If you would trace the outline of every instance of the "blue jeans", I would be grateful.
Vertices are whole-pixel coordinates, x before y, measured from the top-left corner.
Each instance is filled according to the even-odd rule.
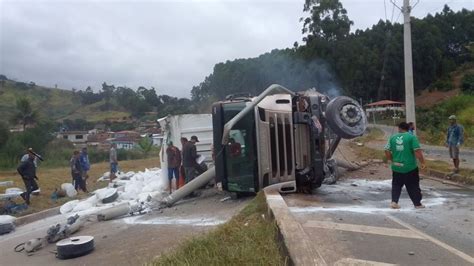
[[[110,172],[115,174],[116,172],[117,174],[118,168],[118,163],[110,163]]]
[[[168,168],[168,177],[170,182],[173,178],[173,173],[177,181],[179,178],[179,167],[174,167],[176,168]]]

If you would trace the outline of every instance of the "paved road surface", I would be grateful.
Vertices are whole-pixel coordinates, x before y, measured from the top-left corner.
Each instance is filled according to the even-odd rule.
[[[432,180],[422,180],[423,202],[428,208],[416,211],[404,190],[400,203],[403,207],[399,210],[389,209],[391,183],[389,170],[382,166],[370,168],[371,175],[367,175],[367,169],[362,172],[352,172],[349,178],[332,186],[324,185],[313,195],[290,194],[284,197],[292,213],[300,223],[321,255],[328,265],[337,265],[342,262],[354,263],[358,260],[401,265],[474,265],[474,191],[445,185]],[[361,179],[368,176],[373,180]]]
[[[0,236],[0,265],[126,265],[142,265],[151,261],[154,257],[175,247],[187,238],[201,234],[210,230],[229,219],[247,203],[248,199],[220,202],[224,196],[217,194],[212,190],[208,190],[203,196],[171,208],[163,209],[163,213],[155,212],[146,215],[130,217],[110,221],[89,223],[75,235],[90,235],[95,237],[95,249],[92,253],[82,257],[68,260],[59,260],[51,253],[55,251],[55,245],[52,244],[28,257],[25,253],[16,253],[12,250],[17,244],[28,241],[30,239],[44,236],[48,227],[58,222],[63,222],[65,217],[59,215],[19,227],[12,233]]]
[[[435,159],[449,162],[453,162],[452,161],[449,156],[449,152],[447,148],[442,146],[438,146],[422,144],[422,147],[427,158]],[[469,148],[461,147],[460,151],[461,167],[474,169],[474,150]],[[384,132],[384,139],[388,139],[389,136],[397,132],[397,128],[393,126],[381,125],[375,125],[371,124],[370,127],[376,127],[380,129]],[[378,149],[383,149],[383,143],[373,142],[375,143],[369,143],[368,146]]]

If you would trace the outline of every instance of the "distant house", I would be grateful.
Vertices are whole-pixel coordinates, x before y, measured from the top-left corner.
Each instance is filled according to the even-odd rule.
[[[138,144],[139,140],[140,141],[141,137],[139,133],[134,131],[119,131],[121,132],[116,132],[112,134],[112,139],[108,140],[111,142],[117,145],[117,149],[125,149],[127,150],[135,148]]]
[[[56,138],[68,140],[74,144],[75,145],[86,145],[86,144],[88,140],[88,135],[89,135],[87,131],[65,131],[63,132],[59,132]]]
[[[405,104],[404,102],[400,102],[388,100],[383,100],[381,101],[375,102],[368,104],[365,105],[366,109],[365,109],[367,114],[374,113],[379,113],[389,111],[400,112],[404,113],[405,111]]]
[[[112,138],[114,133],[112,132],[99,132],[97,133],[88,135],[87,144],[89,146],[93,146],[99,148],[97,149],[105,150],[109,148],[110,146],[110,141]]]

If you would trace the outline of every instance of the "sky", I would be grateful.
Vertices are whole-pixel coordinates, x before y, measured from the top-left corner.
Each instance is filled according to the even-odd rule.
[[[88,0],[0,0],[0,73],[14,80],[28,82],[32,81],[39,85],[79,90],[90,86],[98,92],[103,82],[117,86],[125,86],[135,89],[141,86],[154,87],[158,94],[166,94],[178,97],[190,97],[190,90],[212,72],[214,64],[238,58],[252,58],[272,50],[292,47],[295,40],[302,44],[301,23],[298,19],[306,14],[302,12],[304,0],[135,0],[104,0],[100,1]],[[382,19],[403,21],[398,9],[393,7],[389,0],[341,0],[354,24],[350,30],[369,28]],[[421,17],[441,11],[446,2],[455,11],[465,8],[474,10],[474,0],[420,0],[412,12],[412,16]],[[403,0],[397,0],[398,7],[402,5]]]

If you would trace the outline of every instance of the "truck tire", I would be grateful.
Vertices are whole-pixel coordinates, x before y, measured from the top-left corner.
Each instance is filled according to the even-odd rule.
[[[0,235],[6,234],[14,230],[15,228],[14,224],[12,223],[6,223],[4,224],[0,224]]]
[[[57,249],[57,253],[56,257],[60,259],[68,259],[77,257],[85,255],[93,251],[94,247],[94,237],[90,236],[77,236],[69,238],[59,241],[56,245]]]
[[[362,107],[354,100],[348,97],[344,96],[340,96],[333,99],[328,103],[325,114],[327,122],[332,131],[339,136],[345,139],[351,139],[362,135],[366,131],[367,123],[367,119],[364,111]]]

